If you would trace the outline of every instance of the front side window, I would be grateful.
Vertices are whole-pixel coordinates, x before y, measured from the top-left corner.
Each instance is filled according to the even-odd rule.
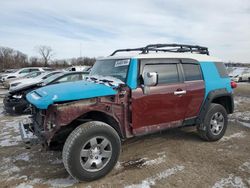
[[[167,84],[180,82],[179,74],[178,73],[177,64],[154,64],[156,65],[150,64],[152,65],[145,65],[143,70],[143,74],[142,74],[143,76],[145,72],[156,72],[158,75],[158,84]]]
[[[185,81],[189,81],[202,80],[202,76],[199,65],[197,64],[183,63],[182,65],[184,73]]]
[[[110,76],[118,79],[124,82],[126,82],[127,74],[130,61],[129,59],[124,59],[120,60],[114,59],[116,60],[113,59],[109,60],[97,60],[90,72],[89,76]]]

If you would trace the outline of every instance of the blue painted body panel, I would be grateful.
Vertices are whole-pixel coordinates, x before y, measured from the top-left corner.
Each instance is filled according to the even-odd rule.
[[[111,87],[101,84],[94,83],[86,81],[77,81],[75,82],[69,82],[46,86],[35,90],[27,94],[26,97],[29,102],[37,107],[37,108],[42,109],[47,109],[49,105],[50,105],[56,102],[64,101],[68,101],[84,99],[92,98],[96,97],[114,95],[118,92]]]
[[[209,92],[218,89],[226,89],[230,94],[232,91],[231,85],[230,83],[231,81],[229,77],[227,78],[221,78],[217,69],[214,63],[212,62],[200,62],[201,67],[203,75],[205,82],[205,98],[206,98]]]
[[[138,65],[138,60],[136,59],[131,59],[129,69],[128,71],[127,82],[128,87],[130,87],[130,89],[136,89],[137,87],[137,81]]]

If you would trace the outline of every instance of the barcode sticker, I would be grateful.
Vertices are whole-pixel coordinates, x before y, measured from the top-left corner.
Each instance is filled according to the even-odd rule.
[[[117,60],[115,63],[115,67],[125,66],[129,65],[129,61],[130,63],[129,59],[125,60]]]

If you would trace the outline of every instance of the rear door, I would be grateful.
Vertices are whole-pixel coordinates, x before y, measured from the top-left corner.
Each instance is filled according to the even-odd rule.
[[[205,91],[205,86],[200,65],[200,63],[193,60],[182,60],[181,62],[184,78],[184,82],[186,91],[186,95],[184,97],[185,102],[187,106],[186,107],[185,120],[195,118],[198,114],[200,110],[200,108],[204,99]]]
[[[182,77],[180,65],[180,61],[176,60],[155,60],[142,60],[140,64],[140,76],[143,80],[142,76],[144,72],[158,72],[158,84],[149,88],[150,92],[146,95],[143,91],[143,86],[139,86],[137,89],[132,91],[132,126],[135,134],[145,134],[170,127],[175,127],[181,125],[184,119],[186,110],[186,102],[182,99],[185,94],[185,84]]]

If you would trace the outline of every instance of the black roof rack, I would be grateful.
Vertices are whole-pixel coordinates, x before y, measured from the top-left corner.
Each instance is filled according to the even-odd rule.
[[[181,53],[188,52],[200,54],[204,54],[209,55],[209,52],[207,47],[200,46],[194,45],[176,44],[152,44],[145,46],[146,47],[127,49],[119,49],[114,51],[110,56],[112,56],[116,54],[118,52],[126,52],[135,51],[139,51],[143,54],[146,54],[150,52],[150,51],[161,52],[170,52]]]

